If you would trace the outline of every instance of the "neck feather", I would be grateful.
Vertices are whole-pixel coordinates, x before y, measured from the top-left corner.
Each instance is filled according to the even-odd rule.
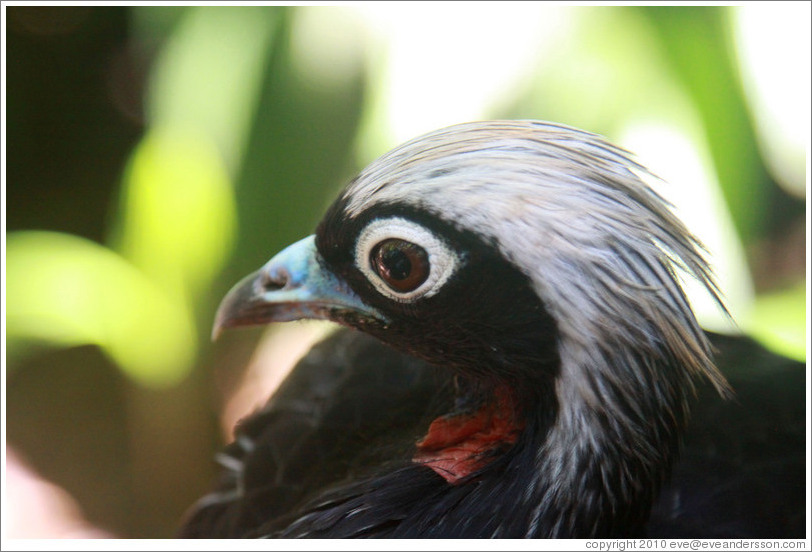
[[[517,452],[516,462],[534,466],[535,477],[523,494],[529,513],[527,536],[566,537],[608,537],[640,534],[647,519],[652,505],[678,453],[680,436],[688,417],[688,400],[693,388],[690,373],[663,352],[654,356],[603,352],[598,355],[570,355],[565,347],[562,351],[561,370],[555,385],[555,399],[558,409],[554,421],[545,428],[542,414],[528,423],[528,433],[539,437]]]

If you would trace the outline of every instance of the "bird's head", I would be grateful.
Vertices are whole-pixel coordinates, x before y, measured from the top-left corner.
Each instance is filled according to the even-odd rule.
[[[560,125],[530,121],[495,121],[457,125],[414,139],[379,158],[354,179],[331,207],[315,233],[279,253],[261,269],[238,284],[221,303],[214,334],[227,327],[308,318],[329,319],[371,333],[387,343],[437,364],[496,378],[555,378],[563,369],[586,370],[570,376],[579,394],[593,402],[603,400],[595,375],[622,381],[626,373],[590,374],[620,353],[628,362],[664,359],[680,364],[686,374],[708,374],[719,386],[725,385],[712,367],[708,346],[678,283],[677,266],[700,280],[715,297],[716,291],[699,245],[645,180],[651,176],[626,153],[595,135]]]

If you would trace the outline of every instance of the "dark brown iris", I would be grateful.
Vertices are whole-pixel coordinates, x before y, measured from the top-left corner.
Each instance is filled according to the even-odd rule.
[[[428,277],[430,268],[426,251],[418,245],[402,240],[393,238],[382,241],[373,248],[370,254],[370,261],[374,270],[391,289],[398,292],[408,292],[417,289]]]

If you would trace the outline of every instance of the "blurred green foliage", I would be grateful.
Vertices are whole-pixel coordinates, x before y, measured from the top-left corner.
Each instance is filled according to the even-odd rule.
[[[775,292],[762,295],[756,302],[751,317],[761,323],[749,325],[749,330],[753,337],[769,348],[802,361],[806,360],[808,343],[805,333],[807,327],[806,290],[806,282],[799,282],[792,286]]]
[[[665,53],[664,58],[700,114],[720,185],[739,235],[746,242],[762,236],[765,230],[765,212],[768,207],[766,200],[769,188],[763,184],[769,181],[763,162],[760,158],[752,123],[749,117],[738,76],[732,33],[730,12],[714,7],[664,7],[645,7],[641,11],[651,24]]]
[[[142,385],[174,385],[187,375],[193,359],[195,341],[188,313],[168,294],[142,273],[113,252],[90,241],[66,234],[47,232],[27,231],[12,234],[7,241],[7,254],[10,260],[6,277],[8,289],[12,290],[6,307],[8,355],[9,365],[13,367],[15,358],[25,354],[32,341],[62,347],[94,343],[108,353],[121,369]]]
[[[195,426],[193,412],[211,401],[212,367],[218,363],[207,340],[214,309],[228,287],[288,244],[310,233],[334,194],[368,159],[370,149],[380,154],[392,146],[383,79],[396,69],[385,35],[372,18],[353,15],[350,9],[314,7],[181,7],[140,6],[85,10],[65,18],[67,8],[9,8],[8,161],[7,314],[8,376],[22,382],[8,391],[25,397],[24,366],[37,365],[44,349],[93,345],[105,353],[136,385],[125,394],[131,425],[126,431],[151,438],[148,429],[161,433],[163,462],[183,454],[186,433],[206,431],[212,451],[220,440],[213,425]],[[501,96],[481,109],[488,116],[533,117],[563,122],[613,136],[630,120],[653,117],[674,122],[697,119],[697,144],[709,150],[713,168],[753,272],[760,275],[755,305],[742,326],[775,350],[805,359],[806,283],[803,264],[775,265],[762,252],[786,247],[787,220],[802,220],[805,200],[791,198],[778,187],[764,164],[740,79],[732,30],[734,8],[661,7],[587,8],[567,8],[559,39],[524,69],[520,86],[506,82]],[[99,519],[125,535],[165,535],[176,521],[171,517],[158,521]],[[166,428],[155,399],[156,393],[193,413]],[[31,444],[31,429],[9,409],[10,439]],[[176,479],[181,499],[199,494],[207,467],[186,482]],[[163,468],[145,460],[142,474],[134,476],[129,494]],[[42,468],[58,480],[67,468],[49,464]],[[415,86],[451,88],[454,82],[419,82]],[[70,217],[94,217],[92,231]],[[232,356],[245,360],[255,340]],[[72,211],[60,211],[61,197],[70,197]],[[447,31],[465,31],[449,17]],[[483,59],[481,79],[490,79]],[[67,359],[63,368],[81,370]]]

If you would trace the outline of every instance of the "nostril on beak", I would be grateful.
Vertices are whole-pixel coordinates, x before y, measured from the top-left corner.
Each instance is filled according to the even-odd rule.
[[[254,291],[264,294],[282,291],[294,291],[307,283],[313,260],[316,254],[313,235],[289,246],[277,254],[264,265],[259,271],[259,277],[255,276]]]
[[[261,287],[265,291],[276,291],[285,288],[291,280],[290,275],[286,269],[279,267],[274,267],[270,269],[262,271],[262,276],[260,280]]]

